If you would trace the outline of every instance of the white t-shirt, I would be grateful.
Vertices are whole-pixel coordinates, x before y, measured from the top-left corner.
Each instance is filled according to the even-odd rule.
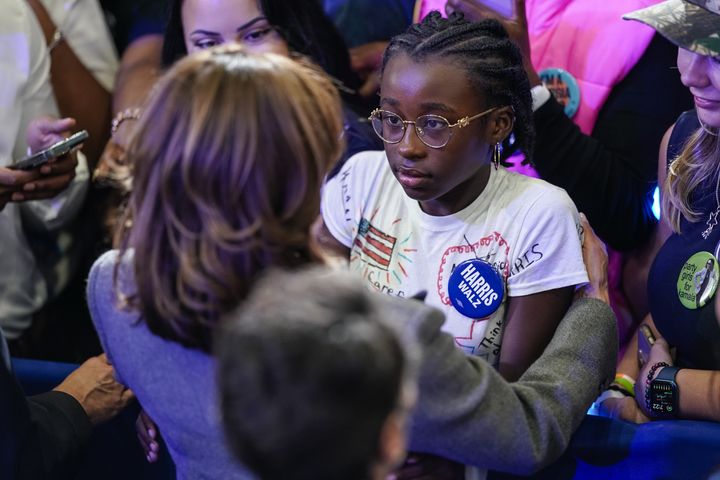
[[[578,212],[565,191],[540,180],[493,168],[486,188],[469,206],[452,215],[439,217],[425,214],[417,202],[407,196],[391,172],[384,152],[363,152],[352,157],[337,175],[325,185],[322,197],[322,214],[330,233],[351,250],[350,268],[360,274],[369,287],[388,294],[405,297],[427,290],[426,302],[444,311],[447,319],[443,329],[454,336],[457,345],[467,353],[482,356],[494,364],[498,359],[507,296],[522,296],[587,282],[588,278],[583,264]],[[448,279],[457,264],[477,257],[493,265],[505,280],[506,294],[499,309],[486,318],[472,319],[464,316],[453,307],[448,294]]]
[[[5,166],[27,154],[26,130],[31,119],[47,115],[58,117],[58,112],[50,83],[49,70],[50,66],[45,39],[32,11],[25,1],[0,0],[0,109],[0,166]],[[22,225],[51,230],[56,229],[72,218],[84,201],[89,176],[86,161],[79,155],[75,178],[65,190],[52,199],[19,203],[8,203],[0,213],[0,279],[0,326],[8,339],[15,339],[30,325],[30,316],[44,304],[48,296],[47,286],[26,240]]]
[[[113,91],[119,63],[110,32],[105,21],[104,15],[98,0],[40,0],[57,28],[61,31],[69,45],[86,68],[101,85],[109,92]]]

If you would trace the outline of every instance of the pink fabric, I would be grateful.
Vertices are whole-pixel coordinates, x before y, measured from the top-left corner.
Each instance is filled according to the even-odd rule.
[[[581,92],[581,100],[579,108],[573,119],[585,134],[591,134],[598,114],[613,87],[625,77],[644,53],[654,34],[653,29],[641,23],[621,20],[623,14],[658,3],[663,0],[603,0],[600,7],[597,0],[526,0],[526,12],[533,64],[537,72],[550,67],[561,68],[569,72],[577,79]],[[424,18],[430,11],[439,10],[444,15],[446,0],[417,0],[415,12],[417,20]]]
[[[596,0],[563,0],[559,1],[537,0],[526,0],[526,9],[533,64],[537,72],[550,67],[561,68],[569,72],[577,79],[581,92],[580,106],[573,120],[585,134],[591,134],[599,112],[613,87],[625,77],[644,53],[654,34],[653,29],[641,23],[621,20],[622,14],[657,3],[662,0],[603,0],[601,8]]]
[[[445,15],[445,4],[448,2],[445,0],[418,0],[416,3],[415,10],[414,21],[418,22],[428,15],[432,10],[437,10],[441,12],[444,17]]]

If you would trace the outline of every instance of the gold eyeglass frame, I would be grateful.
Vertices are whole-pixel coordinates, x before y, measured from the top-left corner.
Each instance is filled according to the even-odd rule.
[[[402,134],[397,141],[390,141],[384,138],[377,132],[373,125],[373,130],[382,141],[389,144],[395,144],[400,143],[405,136],[406,132],[406,126],[411,123],[416,134],[422,143],[428,147],[436,149],[444,148],[449,142],[453,135],[453,127],[462,128],[466,127],[474,120],[482,117],[501,107],[496,106],[475,115],[462,117],[452,125],[448,119],[440,115],[430,114],[418,116],[414,121],[405,120],[399,115],[390,111],[378,108],[373,110],[368,118],[372,126],[373,120],[379,114],[383,112],[396,116],[402,121]],[[433,117],[443,120],[448,126],[450,133],[446,142],[439,146],[429,145],[423,138],[422,130],[417,125],[418,118]]]

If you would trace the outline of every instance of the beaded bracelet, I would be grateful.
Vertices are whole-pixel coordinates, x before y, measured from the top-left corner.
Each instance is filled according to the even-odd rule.
[[[655,376],[655,373],[659,368],[671,366],[665,362],[657,362],[651,367],[646,378],[645,398],[646,408],[648,412],[652,412],[650,394],[650,386],[652,381]]]
[[[140,108],[134,107],[136,108],[128,108],[121,111],[114,117],[111,123],[111,135],[114,135],[117,131],[122,123],[127,120],[138,120],[140,117]]]

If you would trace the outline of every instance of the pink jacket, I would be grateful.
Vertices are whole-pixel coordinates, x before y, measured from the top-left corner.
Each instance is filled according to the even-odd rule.
[[[638,22],[622,21],[622,14],[657,3],[662,0],[603,0],[601,8],[596,0],[526,0],[526,9],[533,64],[537,71],[549,68],[560,68],[571,73],[577,81],[581,92],[580,105],[573,119],[586,135],[591,133],[599,112],[613,87],[625,77],[644,53],[654,34],[653,29]],[[416,19],[421,19],[433,10],[444,11],[446,0],[418,0],[415,9]]]

